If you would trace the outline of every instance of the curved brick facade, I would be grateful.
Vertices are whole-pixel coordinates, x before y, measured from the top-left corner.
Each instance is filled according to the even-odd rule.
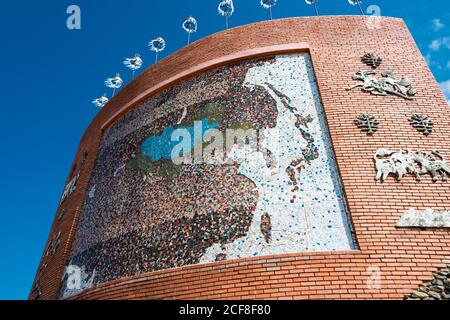
[[[95,248],[85,245],[90,223],[86,222],[90,193],[94,194],[96,175],[101,178],[102,150],[109,135],[150,100],[169,94],[177,86],[191,86],[194,79],[212,78],[221,72],[249,64],[273,66],[287,57],[304,57],[314,68],[307,74],[315,77],[320,97],[315,104],[324,109],[324,145],[329,142],[335,157],[344,195],[343,230],[348,221],[347,240],[340,246],[323,245],[327,250],[304,248],[303,252],[280,253],[214,262],[201,261],[194,256],[172,268],[168,265],[158,265],[130,276],[128,269],[105,276],[98,284],[72,297],[78,299],[176,299],[275,298],[292,299],[315,298],[401,298],[449,262],[450,252],[449,228],[396,228],[396,222],[408,209],[445,211],[450,209],[449,182],[432,182],[431,176],[423,175],[420,182],[408,174],[399,182],[391,176],[383,182],[375,181],[374,153],[380,148],[421,150],[427,152],[438,148],[444,157],[450,157],[450,114],[444,97],[403,22],[399,19],[383,18],[375,23],[363,17],[315,17],[270,21],[239,27],[207,37],[173,54],[144,72],[118,94],[100,111],[83,136],[67,184],[76,188],[68,188],[56,216],[29,299],[54,299],[61,296],[61,285],[65,266],[76,258],[77,248]],[[382,65],[375,71],[392,70],[396,75],[410,77],[417,92],[414,101],[393,95],[377,96],[359,90],[347,91],[348,86],[359,83],[351,78],[357,71],[370,68],[361,62],[361,55],[373,51],[383,58]],[[356,116],[363,113],[374,114],[380,121],[380,129],[372,136],[364,134],[353,124]],[[408,123],[412,114],[425,114],[434,120],[433,133],[427,136],[420,133]],[[260,90],[272,92],[276,103],[285,103],[289,100],[271,86],[261,82]],[[267,243],[278,240],[266,235],[261,222],[261,229]],[[236,240],[232,237],[219,242],[225,247]],[[380,274],[380,287],[373,283],[375,274]],[[302,135],[308,141],[308,131],[303,127]],[[263,215],[260,220],[270,224],[270,219]],[[270,128],[270,115],[263,119]],[[103,247],[90,255],[96,258]],[[232,123],[233,115],[223,116]],[[321,148],[317,139],[311,145]],[[85,264],[90,259],[77,257]],[[114,231],[102,229],[102,235]]]

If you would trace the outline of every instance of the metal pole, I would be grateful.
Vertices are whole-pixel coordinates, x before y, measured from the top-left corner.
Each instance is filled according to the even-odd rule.
[[[357,4],[360,10],[362,15],[364,16],[365,14],[362,8],[359,0],[357,2]]]
[[[314,9],[315,7],[316,16],[319,16],[318,7],[317,9],[317,4],[318,3],[314,2]]]
[[[228,31],[228,16],[226,16],[226,28]]]
[[[114,86],[113,91],[113,95],[112,95],[114,98],[115,94],[116,88]]]
[[[156,52],[155,63],[156,64],[158,60],[158,56],[159,52]]]
[[[271,20],[273,20],[272,11],[271,7],[269,7],[270,19]]]
[[[133,69],[132,75],[132,79],[134,79],[135,71],[137,70]]]
[[[190,32],[188,32],[188,47],[190,44],[190,36],[191,36]]]

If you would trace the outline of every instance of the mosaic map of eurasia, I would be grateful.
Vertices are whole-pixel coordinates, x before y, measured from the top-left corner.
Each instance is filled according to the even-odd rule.
[[[344,196],[341,188],[312,65],[308,53],[273,57],[231,65],[204,74],[175,86],[153,97],[126,115],[104,133],[82,212],[69,264],[80,266],[87,275],[95,274],[92,284],[153,271],[195,264],[240,258],[296,252],[349,250],[354,247],[347,216]],[[222,132],[225,145],[227,132],[235,130],[255,133],[256,139],[234,140],[223,148],[217,147]],[[189,161],[198,149],[225,157],[227,162]],[[181,130],[188,139],[181,163],[172,161],[173,151],[182,141],[173,137]],[[215,132],[214,140],[208,132]]]

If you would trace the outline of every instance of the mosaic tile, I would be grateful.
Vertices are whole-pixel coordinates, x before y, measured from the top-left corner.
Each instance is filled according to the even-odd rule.
[[[80,266],[88,274],[95,272],[95,284],[153,271],[201,263],[256,256],[295,252],[347,250],[354,247],[347,215],[344,197],[338,175],[309,54],[279,56],[244,62],[214,70],[181,83],[158,94],[128,113],[104,133],[84,204],[68,264]],[[179,140],[173,141],[174,136],[181,128],[188,135],[191,146],[180,158],[180,164],[172,161],[174,149]],[[231,130],[256,134],[238,141],[227,135]],[[203,161],[195,162],[197,149],[203,150]],[[216,147],[221,137],[217,132],[224,135],[227,146]],[[227,160],[220,162],[204,161],[208,158]],[[60,291],[63,297],[66,291],[64,282]]]

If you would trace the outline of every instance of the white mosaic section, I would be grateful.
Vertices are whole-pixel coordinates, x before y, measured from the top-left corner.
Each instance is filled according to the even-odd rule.
[[[278,114],[276,127],[264,130],[261,150],[269,149],[276,158],[276,168],[268,169],[262,152],[254,152],[247,146],[235,146],[228,156],[240,162],[239,173],[249,178],[256,184],[260,196],[250,229],[246,236],[226,245],[215,244],[209,248],[202,257],[201,262],[215,261],[217,255],[226,254],[228,259],[297,252],[349,250],[354,247],[346,212],[342,191],[336,171],[336,167],[324,119],[323,110],[309,54],[277,56],[275,62],[252,68],[248,72],[245,85],[251,88],[256,85],[263,86],[277,102]],[[305,117],[311,115],[313,120],[308,126],[308,131],[313,137],[319,152],[319,158],[312,161],[297,177],[299,189],[296,193],[296,201],[292,203],[292,186],[286,171],[287,167],[302,154],[302,150],[308,145],[295,125],[296,121],[295,112]],[[272,228],[272,241],[267,243],[261,231],[261,218],[266,213],[270,216]],[[295,109],[294,114],[284,106],[281,100],[268,84],[291,99],[291,106]]]

